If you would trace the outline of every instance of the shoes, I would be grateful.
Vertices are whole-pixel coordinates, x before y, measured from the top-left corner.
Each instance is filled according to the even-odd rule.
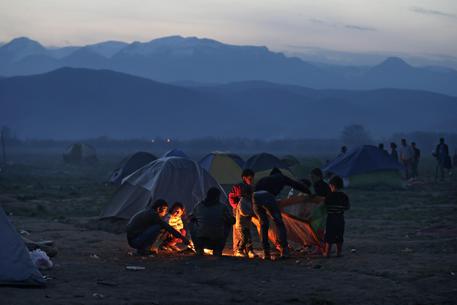
[[[246,254],[244,252],[237,250],[236,252],[235,250],[234,256],[237,257],[246,257]]]
[[[272,260],[271,253],[268,251],[264,251],[264,255],[263,255],[262,259],[267,260]]]
[[[281,249],[280,250],[280,254],[279,258],[281,259],[285,259],[290,258],[290,252],[288,248],[283,248]]]
[[[252,258],[256,258],[259,256],[252,250],[248,250],[247,252],[247,256],[252,259]]]

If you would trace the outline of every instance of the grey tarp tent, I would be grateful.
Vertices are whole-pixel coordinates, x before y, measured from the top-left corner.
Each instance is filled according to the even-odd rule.
[[[110,177],[109,182],[117,185],[120,185],[123,179],[145,165],[157,159],[155,156],[147,152],[137,152],[137,153],[130,155],[122,160],[116,169],[112,173]]]
[[[30,257],[29,252],[20,236],[7,217],[2,207],[0,207],[0,285],[13,285],[36,286],[45,286],[45,281],[42,275],[34,265]]]
[[[95,148],[90,145],[82,143],[77,143],[69,146],[63,154],[63,159],[65,163],[72,164],[96,164],[98,161]]]
[[[220,189],[223,194],[221,200],[227,204],[227,199],[225,193],[221,187],[211,175],[194,161],[185,158],[175,157],[167,157],[158,159],[141,168],[123,180],[121,185],[110,202],[102,211],[100,217],[105,218],[115,217],[116,218],[128,219],[137,212],[145,208],[150,198],[154,200],[161,198],[166,200],[171,204],[176,201],[182,202],[188,211],[191,211],[196,204],[204,199],[209,188],[216,187]]]

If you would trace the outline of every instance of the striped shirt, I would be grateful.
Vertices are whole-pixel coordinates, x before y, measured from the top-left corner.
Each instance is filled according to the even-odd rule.
[[[344,214],[344,211],[349,209],[350,208],[350,204],[348,196],[343,192],[338,191],[336,192],[332,192],[328,194],[325,200],[325,203],[327,207],[327,210],[328,214]]]

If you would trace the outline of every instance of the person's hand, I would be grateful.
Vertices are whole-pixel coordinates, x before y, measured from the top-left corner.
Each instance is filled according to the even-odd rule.
[[[183,243],[187,246],[189,246],[191,243],[189,239],[185,238],[183,238]]]

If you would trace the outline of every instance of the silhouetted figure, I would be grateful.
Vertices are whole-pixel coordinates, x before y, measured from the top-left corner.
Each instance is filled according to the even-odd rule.
[[[228,196],[230,203],[234,210],[236,221],[233,236],[237,235],[239,240],[233,239],[234,256],[247,257],[252,258],[256,256],[253,250],[253,247],[251,233],[251,220],[254,215],[253,213],[252,206],[253,182],[255,173],[249,169],[244,169],[241,176],[242,182],[234,185]]]
[[[269,222],[268,213],[272,218],[275,223],[279,238],[281,257],[288,257],[289,253],[286,228],[285,227],[279,207],[276,201],[276,197],[286,185],[308,194],[310,193],[309,189],[305,185],[282,174],[282,173],[278,168],[274,168],[271,172],[269,176],[263,178],[258,181],[255,187],[253,206],[254,211],[259,220],[261,229],[260,237],[263,248],[265,259],[271,259],[269,239],[268,238]]]
[[[344,156],[347,152],[347,148],[346,146],[342,146],[339,154],[337,157],[338,158]]]
[[[397,145],[393,142],[391,142],[390,145],[391,150],[390,155],[392,159],[398,162],[398,158]]]
[[[323,174],[321,169],[319,168],[313,168],[310,174],[310,177],[314,191],[314,194],[317,196],[326,197],[331,191],[329,186],[323,179]]]
[[[389,153],[385,150],[384,145],[385,144],[381,143],[378,145],[378,149],[383,152],[387,154]]]
[[[198,255],[203,255],[203,249],[209,249],[213,250],[213,255],[222,256],[222,252],[225,246],[227,238],[232,227],[235,223],[235,219],[229,206],[220,202],[221,191],[217,188],[212,187],[208,190],[206,198],[195,206],[190,216],[190,229],[192,241],[194,242],[196,253]]]
[[[448,145],[445,142],[444,138],[440,138],[440,142],[436,147],[435,151],[433,155],[437,160],[437,164],[435,174],[435,181],[437,181],[438,177],[438,172],[440,172],[440,176],[441,176],[440,180],[444,182],[445,172],[445,171],[450,169],[451,167],[451,162],[450,158]]]
[[[421,153],[420,149],[418,149],[415,142],[413,142],[412,141],[411,146],[413,150],[413,154],[412,169],[412,178],[417,178],[418,176],[418,168],[420,160],[421,154]]]
[[[326,204],[328,214],[326,223],[325,238],[324,237],[325,245],[323,254],[326,258],[330,256],[332,244],[337,244],[337,256],[342,256],[342,248],[344,240],[345,223],[344,212],[350,208],[350,204],[348,196],[340,190],[343,188],[343,182],[342,178],[338,176],[334,176],[330,181],[329,184],[331,191],[327,196],[325,200],[325,206]]]
[[[411,146],[407,143],[406,139],[402,139],[401,141],[401,145],[399,150],[399,154],[400,160],[403,165],[405,169],[405,173],[406,179],[410,179],[412,175],[412,167],[414,155],[414,152]]]

